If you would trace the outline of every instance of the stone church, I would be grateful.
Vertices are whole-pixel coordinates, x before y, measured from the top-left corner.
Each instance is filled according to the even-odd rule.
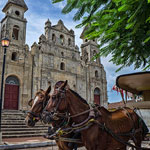
[[[45,33],[41,34],[39,38],[39,42],[32,45],[30,51],[28,46],[26,43],[26,30],[27,20],[24,15],[28,8],[24,0],[8,0],[4,7],[3,6],[2,12],[5,13],[5,17],[1,19],[0,40],[6,36],[10,41],[10,45],[7,49],[5,71],[4,86],[3,109],[18,110],[24,110],[28,108],[27,104],[28,100],[32,98],[37,90],[42,89],[46,89],[50,82],[53,87],[57,81],[62,80],[68,80],[71,89],[76,91],[84,98],[89,102],[94,102],[98,104],[103,105],[107,107],[107,87],[106,74],[103,66],[99,58],[93,62],[92,58],[98,51],[97,44],[97,40],[90,40],[84,39],[84,30],[80,37],[83,41],[83,44],[81,46],[81,51],[80,53],[79,48],[75,43],[75,34],[73,30],[69,30],[60,19],[56,25],[52,25],[49,19],[45,23]],[[0,77],[1,75],[3,59],[3,49],[0,44]]]

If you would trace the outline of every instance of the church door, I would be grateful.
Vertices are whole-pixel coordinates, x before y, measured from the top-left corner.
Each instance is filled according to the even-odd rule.
[[[15,110],[19,109],[18,108],[19,91],[19,80],[14,76],[9,76],[6,80],[5,87],[4,102],[4,109]]]
[[[100,105],[100,92],[99,88],[95,88],[94,93],[94,103]]]

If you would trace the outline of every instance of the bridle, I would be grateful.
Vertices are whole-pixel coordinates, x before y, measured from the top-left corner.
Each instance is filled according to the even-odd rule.
[[[27,111],[27,113],[30,117],[31,118],[32,118],[34,122],[37,118],[37,120],[42,120],[42,114],[44,110],[44,109],[47,105],[49,100],[49,96],[46,95],[42,101],[43,102],[39,103],[40,105],[42,103],[42,108],[41,109],[42,111],[37,114],[35,114],[37,113],[32,111],[32,110]]]
[[[59,112],[58,109],[62,101],[63,98],[65,102],[65,106],[66,104],[66,89],[63,89],[63,90],[59,88],[58,88],[54,90],[56,91],[54,92],[58,92],[56,93],[55,93],[52,95],[52,101],[57,101],[56,100],[58,101],[56,105],[51,112],[46,111],[46,109],[44,109],[43,114],[45,115],[42,119],[46,121],[48,124],[50,120],[57,121],[61,119],[67,120],[71,120],[69,119],[68,118],[68,110],[63,110],[66,112]],[[53,99],[54,97],[56,99],[54,100]]]
[[[49,117],[50,117],[54,119],[54,121],[58,120],[58,118],[65,118],[69,120],[71,119],[69,118],[74,118],[85,114],[87,113],[91,113],[89,112],[94,110],[92,109],[89,108],[89,109],[85,111],[74,115],[70,115],[70,114],[67,108],[63,111],[65,112],[59,112],[58,109],[62,100],[62,98],[65,102],[65,106],[67,106],[66,93],[67,90],[68,90],[70,89],[66,89],[64,87],[63,91],[61,88],[60,88],[56,89],[56,91],[57,93],[52,95],[52,97],[56,97],[55,101],[57,98],[58,104],[57,102],[56,108],[55,106],[51,112],[49,112],[45,111],[45,112],[48,118]],[[87,120],[90,118],[88,117],[86,120]]]
[[[63,89],[63,90],[59,88],[55,90],[59,93],[52,95],[52,99],[53,97],[57,97],[58,101],[58,102],[55,108],[54,107],[54,112],[57,112],[59,106],[63,98],[64,99],[66,105],[66,89]],[[60,96],[59,97],[59,95],[60,95]]]

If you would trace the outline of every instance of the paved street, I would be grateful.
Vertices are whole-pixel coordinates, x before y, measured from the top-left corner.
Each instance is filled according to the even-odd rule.
[[[8,144],[6,145],[15,144],[25,144],[32,143],[34,144],[39,143],[50,142],[54,142],[56,141],[49,140],[42,137],[29,137],[25,138],[5,138],[3,139],[3,143]],[[20,149],[21,150],[56,150],[59,148],[56,146],[49,146],[47,147],[32,148]],[[77,150],[85,150],[85,148],[80,148]]]
[[[26,150],[59,150],[58,149],[58,147],[56,146],[52,147],[48,147],[36,148],[30,148]],[[84,148],[78,148],[78,150],[87,150]],[[21,150],[25,150],[26,149],[19,149]]]
[[[29,144],[33,143],[34,144],[39,143],[50,142],[54,142],[56,141],[49,140],[42,137],[31,137],[27,138],[7,138],[3,139],[3,143],[8,144],[6,145],[17,144],[28,144],[31,143]],[[56,146],[48,146],[46,147],[31,148],[19,149],[22,150],[58,150],[58,147]],[[150,148],[150,141],[144,141],[142,145],[143,147]],[[85,150],[85,148],[80,148],[77,150]],[[131,150],[131,148],[129,148],[126,150]]]

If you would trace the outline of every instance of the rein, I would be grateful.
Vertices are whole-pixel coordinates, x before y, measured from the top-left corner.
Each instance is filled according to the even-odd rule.
[[[34,117],[37,117],[41,118],[41,114],[37,115],[37,114],[34,113],[36,112],[28,111],[26,112],[30,114]]]
[[[92,110],[94,110],[94,108],[90,109],[89,109],[80,113],[79,113],[68,117],[72,118],[77,117],[81,115],[85,114],[91,111]]]
[[[57,110],[60,104],[62,97],[63,99],[64,97],[65,101],[66,104],[66,100],[65,97],[66,99],[66,90],[62,90],[58,88],[57,90],[56,88],[57,91],[63,93],[63,96],[60,97],[56,106],[56,108],[54,108],[54,113],[57,113]],[[72,118],[77,117],[84,114],[89,113],[89,112],[94,110],[95,109],[99,107],[98,105],[97,107],[88,109],[88,110],[82,112],[71,116],[69,114],[67,117]],[[58,113],[58,117],[59,115],[64,116],[61,114],[65,114],[64,118],[65,117],[66,117],[66,113]]]
[[[101,129],[105,131],[113,137],[114,137],[115,140],[123,144],[124,145],[134,148],[141,150],[150,150],[150,148],[140,147],[134,145],[121,139],[119,136],[110,129],[105,126],[105,124],[103,124],[99,123],[96,119],[95,122],[95,123],[99,125]],[[121,136],[124,136],[122,133]],[[125,134],[126,136],[126,133]]]
[[[30,110],[26,112],[29,113],[31,115],[32,115],[34,121],[36,119],[34,118],[39,118],[40,121],[42,119],[42,115],[43,111],[39,113],[38,115],[34,112]],[[44,109],[47,105],[48,104],[48,100],[45,100],[43,103],[42,108],[44,111]]]
[[[68,134],[73,131],[76,132],[78,132],[89,128],[94,123],[98,124],[102,130],[107,132],[109,134],[117,141],[123,144],[124,145],[129,146],[133,148],[140,149],[140,150],[145,149],[145,150],[148,149],[150,150],[149,148],[142,148],[134,145],[121,139],[119,136],[119,133],[118,135],[115,133],[110,129],[105,126],[105,124],[102,124],[98,121],[94,119],[95,118],[94,114],[93,116],[94,109],[95,110],[99,111],[98,110],[97,108],[100,106],[96,106],[98,107],[87,109],[89,110],[84,111],[80,113],[78,113],[74,115],[69,115],[69,112],[68,114],[67,112],[68,116],[62,116],[65,117],[72,118],[80,116],[84,114],[89,113],[89,116],[87,119],[80,123],[75,125],[73,124],[71,128],[68,128],[71,130],[67,132],[65,132],[66,129],[63,130],[62,128],[60,129],[59,130],[56,134],[56,135],[60,135],[59,136],[64,134]],[[58,89],[58,92],[63,92],[63,97],[61,96],[59,97],[58,102],[55,109],[54,108],[55,112],[56,112],[60,104],[62,98],[64,98],[66,103],[66,90],[62,90]],[[120,137],[121,136],[127,136],[127,134],[131,135],[130,134],[129,132],[127,133],[121,133]],[[133,120],[130,115],[128,117],[132,120]],[[91,120],[91,116],[94,117]],[[135,132],[139,132],[141,131],[137,131]],[[90,114],[91,114],[93,115],[90,116]],[[93,112],[91,113],[88,112]],[[127,115],[129,114],[128,112]],[[59,116],[59,113],[58,114]]]

